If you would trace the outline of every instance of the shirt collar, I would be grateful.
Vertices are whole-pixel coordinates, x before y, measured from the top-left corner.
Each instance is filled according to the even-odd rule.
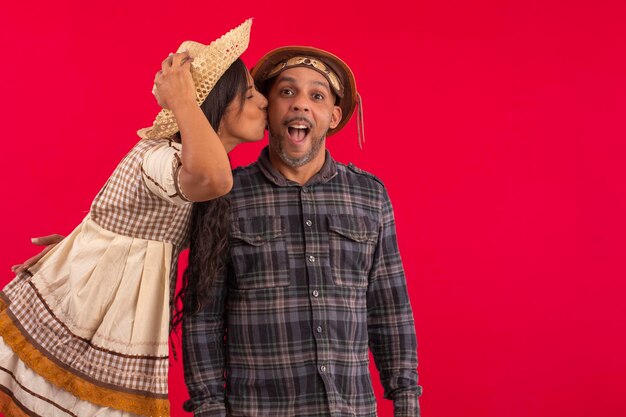
[[[261,152],[257,161],[260,169],[264,176],[271,182],[279,186],[297,186],[301,185],[296,182],[285,178],[272,164],[269,157],[269,146],[266,146]],[[337,164],[331,156],[329,151],[326,148],[325,153],[325,161],[321,169],[304,185],[308,186],[328,182],[337,175]]]

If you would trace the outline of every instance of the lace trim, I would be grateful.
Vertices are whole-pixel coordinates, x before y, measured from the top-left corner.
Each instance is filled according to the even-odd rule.
[[[170,415],[170,408],[168,399],[157,399],[101,387],[82,379],[68,371],[59,367],[29,343],[19,330],[15,326],[6,311],[6,304],[0,300],[0,334],[5,342],[28,367],[52,383],[64,389],[79,398],[97,405],[113,408],[137,414],[154,417],[158,416],[162,417]]]

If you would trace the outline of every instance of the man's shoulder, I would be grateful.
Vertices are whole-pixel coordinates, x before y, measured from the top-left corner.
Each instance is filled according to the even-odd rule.
[[[248,165],[238,167],[232,170],[233,179],[235,184],[241,185],[241,183],[249,183],[252,181],[260,181],[262,176],[263,176],[258,163],[256,161]]]
[[[231,198],[237,198],[240,196],[246,196],[266,186],[267,181],[257,162],[254,162],[245,166],[240,166],[232,170],[233,180],[233,186],[230,194]]]
[[[259,170],[257,161],[254,162],[248,165],[236,167],[232,171],[233,176],[244,176],[257,173]]]
[[[385,186],[382,180],[375,175],[356,166],[352,163],[345,164],[337,162],[337,167],[339,172],[343,173],[347,178],[355,180],[361,182],[370,183],[374,187],[384,190]]]

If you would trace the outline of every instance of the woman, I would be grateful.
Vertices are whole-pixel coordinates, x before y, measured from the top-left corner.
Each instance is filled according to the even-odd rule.
[[[247,46],[251,21],[248,21],[208,46],[185,42],[190,51],[174,54],[167,58],[155,78],[155,96],[164,109],[157,118],[153,127],[139,132],[142,139],[121,162],[95,199],[86,218],[74,231],[33,266],[19,272],[0,294],[0,410],[8,416],[169,416],[169,404],[167,399],[168,339],[170,316],[170,295],[178,254],[187,241],[192,202],[212,200],[226,194],[233,184],[227,152],[240,143],[260,140],[265,133],[267,100],[254,89],[253,82],[245,66],[238,57]]]

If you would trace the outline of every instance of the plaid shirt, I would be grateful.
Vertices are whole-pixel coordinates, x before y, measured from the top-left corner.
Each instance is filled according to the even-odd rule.
[[[393,211],[384,186],[373,176],[354,167],[336,163],[327,151],[324,167],[303,186],[286,179],[271,165],[266,147],[256,164],[234,170],[234,186],[231,195],[231,265],[227,273],[214,282],[211,303],[200,314],[185,318],[183,341],[185,375],[191,399],[184,406],[196,416],[376,416],[376,403],[370,379],[368,345],[372,352],[387,398],[394,400],[395,416],[419,416],[416,341],[411,307],[396,239]]]

